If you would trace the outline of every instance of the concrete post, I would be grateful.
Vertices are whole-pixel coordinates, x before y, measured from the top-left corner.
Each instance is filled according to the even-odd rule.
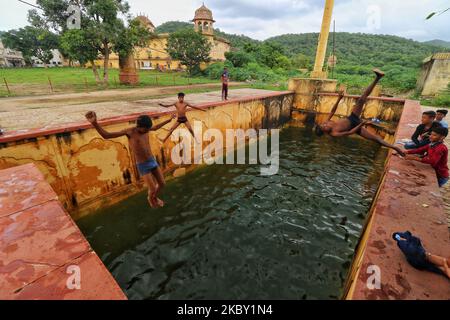
[[[315,107],[317,107],[319,96],[318,98],[318,93],[329,92],[327,93],[332,93],[336,92],[337,84],[337,80],[306,79],[302,78],[291,78],[289,81],[289,90],[295,92],[293,104],[293,108],[304,111],[310,111],[321,112]]]
[[[332,16],[334,5],[334,0],[326,0],[323,18],[321,32],[319,36],[319,39],[315,63],[314,70],[311,74],[311,78],[326,79],[327,77],[327,72],[323,70],[327,48],[328,41],[331,24]]]

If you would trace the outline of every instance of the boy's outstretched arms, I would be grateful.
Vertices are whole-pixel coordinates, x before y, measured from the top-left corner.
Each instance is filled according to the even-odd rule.
[[[343,99],[345,95],[344,91],[340,91],[339,94],[338,100],[335,105],[334,105],[326,122],[330,121],[334,116],[337,111],[339,105],[342,99]]]
[[[205,112],[207,112],[207,110],[205,109],[200,108],[196,106],[189,104],[187,104],[187,107],[191,107],[190,108]]]
[[[100,135],[105,139],[111,139],[120,137],[124,136],[128,136],[128,129],[120,132],[109,132],[104,129],[98,124],[97,120],[97,116],[95,112],[91,111],[85,115],[87,120],[91,123]]]
[[[167,104],[159,103],[159,106],[166,108],[173,107],[175,106],[174,102],[173,104]]]
[[[172,114],[170,119],[167,120],[159,124],[152,127],[151,130],[152,131],[156,131],[160,129],[172,121],[172,120],[177,118],[177,115],[176,114]]]

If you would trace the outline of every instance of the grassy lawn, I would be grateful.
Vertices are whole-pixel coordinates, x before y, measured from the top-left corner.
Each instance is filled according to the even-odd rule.
[[[0,97],[29,95],[38,94],[46,94],[54,92],[60,93],[65,92],[78,92],[120,88],[129,88],[129,86],[123,86],[119,84],[119,71],[111,68],[109,83],[107,87],[97,85],[92,70],[83,68],[25,68],[21,69],[0,69]],[[220,82],[209,79],[200,77],[190,78],[184,73],[162,73],[155,71],[139,71],[140,81],[140,87],[157,86],[167,86],[197,84],[216,83]],[[7,81],[10,91],[8,92],[4,79]]]

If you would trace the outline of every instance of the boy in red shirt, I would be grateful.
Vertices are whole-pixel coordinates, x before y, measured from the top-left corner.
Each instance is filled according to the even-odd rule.
[[[444,142],[445,139],[448,135],[448,129],[441,127],[433,128],[430,137],[431,144],[417,149],[407,151],[406,154],[405,159],[424,163],[429,164],[435,169],[437,175],[439,187],[443,187],[449,180],[448,155],[448,150]]]

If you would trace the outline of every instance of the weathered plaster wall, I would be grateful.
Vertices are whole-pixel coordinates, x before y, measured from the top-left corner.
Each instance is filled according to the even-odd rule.
[[[305,114],[310,113],[318,114],[317,120],[321,120],[320,114],[329,114],[337,100],[337,80],[326,80],[304,79],[296,78],[298,79],[291,79],[289,83],[289,90],[295,91],[293,108]],[[381,120],[398,123],[402,113],[405,100],[401,99],[390,98],[371,96],[368,101],[364,109],[363,118],[368,119],[377,118]],[[351,95],[346,95],[338,108],[336,115],[340,117],[349,116],[359,96]],[[379,93],[379,87],[376,91]]]
[[[447,89],[450,82],[450,53],[436,54],[430,62],[424,64],[421,77],[419,78],[418,85],[419,90],[422,90],[422,96],[434,96],[443,90]]]
[[[33,162],[44,175],[47,181],[55,191],[64,207],[76,218],[100,208],[120,201],[142,190],[142,186],[135,164],[134,156],[130,151],[127,137],[104,141],[87,122],[70,125],[62,129],[31,132],[0,138],[0,170]],[[201,121],[204,129],[213,128],[225,133],[225,129],[275,128],[290,120],[293,95],[289,91],[273,94],[241,100],[201,105],[208,112],[195,111],[189,112],[188,116],[192,122]],[[150,136],[152,150],[167,175],[179,168],[171,160],[171,150],[176,144],[170,140],[164,145],[159,141],[167,134],[170,124]],[[102,123],[108,131],[120,131],[135,125],[138,114],[123,117],[108,119]],[[155,125],[171,117],[168,113],[152,113]]]

